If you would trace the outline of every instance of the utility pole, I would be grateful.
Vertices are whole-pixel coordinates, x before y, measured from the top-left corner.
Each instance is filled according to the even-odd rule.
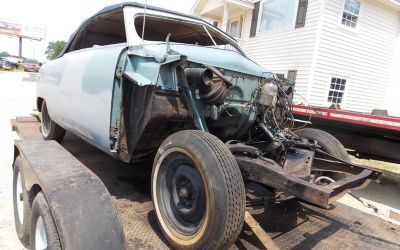
[[[19,37],[19,57],[22,57],[22,37]]]

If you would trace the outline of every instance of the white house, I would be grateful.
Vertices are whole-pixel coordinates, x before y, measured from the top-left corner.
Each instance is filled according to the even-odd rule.
[[[212,21],[221,29],[236,37],[248,56],[266,68],[296,81],[296,90],[299,95],[295,99],[297,103],[307,103],[304,99],[311,105],[327,107],[338,102],[343,109],[369,113],[374,109],[383,109],[388,111],[389,115],[400,116],[400,0],[263,0],[259,1],[249,0],[197,0],[191,11],[193,15]]]

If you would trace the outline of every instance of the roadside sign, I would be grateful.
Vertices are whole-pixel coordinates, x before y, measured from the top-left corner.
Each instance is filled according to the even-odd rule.
[[[46,33],[46,32],[45,28],[26,25],[18,22],[1,19],[0,20],[0,34],[19,37],[35,40],[40,40],[38,41],[45,39]]]

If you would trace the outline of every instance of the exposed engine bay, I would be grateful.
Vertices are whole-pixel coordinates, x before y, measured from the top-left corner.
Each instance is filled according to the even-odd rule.
[[[188,81],[190,90],[195,93],[196,105],[201,107],[199,113],[204,115],[204,122],[200,117],[195,124],[198,129],[207,129],[229,144],[236,144],[240,142],[258,149],[259,155],[274,160],[283,166],[285,162],[288,148],[295,146],[309,147],[313,145],[299,139],[293,134],[294,120],[292,113],[292,104],[294,92],[294,82],[287,79],[280,79],[272,73],[267,77],[255,78],[235,72],[230,72],[226,70],[220,70],[212,66],[205,65],[199,68],[188,67],[184,69],[185,74]],[[251,88],[252,92],[246,92]]]

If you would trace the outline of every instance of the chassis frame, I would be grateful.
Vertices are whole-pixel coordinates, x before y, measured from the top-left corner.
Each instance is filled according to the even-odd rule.
[[[237,143],[239,144],[227,145],[235,156],[237,162],[242,172],[244,180],[258,183],[277,190],[285,194],[302,200],[308,203],[324,208],[329,208],[330,204],[340,198],[350,190],[365,188],[371,181],[377,181],[382,173],[364,166],[355,164],[342,160],[319,149],[314,149],[317,154],[324,157],[315,157],[313,149],[294,148],[290,148],[287,159],[283,168],[273,160],[263,157],[258,156],[253,152],[257,152],[257,148]],[[310,182],[310,178],[311,171],[315,171],[339,173],[345,173],[346,177],[331,183],[325,186],[318,185],[314,183]]]

